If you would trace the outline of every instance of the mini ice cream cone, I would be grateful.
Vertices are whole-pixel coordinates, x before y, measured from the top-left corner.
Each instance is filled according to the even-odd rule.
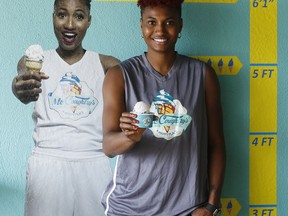
[[[65,95],[67,97],[81,95],[82,89],[81,82],[79,78],[71,72],[67,72],[62,78],[60,81],[62,92],[63,90],[63,95]],[[77,109],[78,105],[72,102],[71,103],[71,107],[70,107],[72,112],[75,113]]]
[[[160,90],[157,94],[157,95],[153,100],[153,108],[155,109],[155,113],[156,113],[159,115],[163,115],[167,114],[167,115],[176,113],[175,112],[175,105],[173,97],[164,90]],[[165,131],[168,133],[170,130],[171,126],[163,126]]]
[[[167,114],[173,114],[175,111],[175,107],[174,107],[170,104],[164,103],[164,113]],[[170,130],[170,126],[164,126],[165,131],[168,132]]]
[[[25,52],[25,64],[27,68],[30,72],[33,72],[40,73],[40,71],[42,67],[44,56],[42,47],[39,45],[32,45],[28,47],[28,48]]]
[[[81,90],[82,90],[80,86],[76,85],[72,85],[71,92],[75,94],[76,95],[81,95]],[[73,113],[75,113],[77,108],[77,106],[72,106],[71,109]]]
[[[234,66],[228,66],[230,73],[232,73],[233,67]]]
[[[75,113],[77,108],[77,106],[72,106],[71,109],[73,113]]]
[[[222,70],[224,63],[222,59],[223,58],[221,58],[218,63],[218,67],[219,73],[222,73]]]
[[[36,61],[37,60],[26,59],[25,62],[26,67],[29,71],[37,73],[40,73],[42,66],[43,62],[42,60]]]
[[[165,103],[163,104],[157,104],[158,112],[158,114],[173,114],[175,111],[175,106],[174,108],[171,104]],[[168,132],[170,130],[170,126],[164,126],[165,131]]]

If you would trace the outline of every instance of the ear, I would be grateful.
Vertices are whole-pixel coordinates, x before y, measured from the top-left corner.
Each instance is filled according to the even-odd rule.
[[[140,18],[140,27],[142,30],[142,22],[143,22],[142,18]]]
[[[92,21],[92,17],[93,16],[89,15],[88,22],[88,29],[90,26]]]
[[[54,11],[52,14],[52,21],[54,27],[55,25],[55,18],[56,16]]]
[[[179,34],[182,30],[183,26],[183,19],[181,17],[179,24]]]

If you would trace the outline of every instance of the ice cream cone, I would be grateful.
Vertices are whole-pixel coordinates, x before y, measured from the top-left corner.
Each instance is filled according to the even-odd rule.
[[[173,114],[175,111],[175,107],[170,104],[164,103],[164,113],[167,114]],[[168,132],[169,131],[171,126],[164,126],[165,131]]]
[[[72,106],[71,109],[73,113],[75,113],[77,108],[77,106]]]
[[[75,97],[79,95],[81,95],[82,89],[81,82],[79,78],[71,72],[67,72],[62,78],[60,81],[62,92],[63,90],[63,95],[67,96],[65,97],[71,97],[69,96]],[[72,102],[71,103],[71,110],[74,114],[76,112],[78,105]]]
[[[82,90],[80,86],[76,85],[72,85],[71,92],[72,92],[76,95],[81,95],[81,90]],[[74,114],[77,108],[77,106],[72,106],[71,109]]]
[[[230,73],[232,73],[233,67],[234,66],[228,66]]]
[[[153,99],[154,106],[157,114],[161,115],[168,114],[174,114],[175,112],[175,105],[173,101],[173,97],[169,94],[164,91],[165,90],[161,90],[157,93],[159,94]],[[168,133],[171,127],[172,126],[164,126],[164,130]]]
[[[28,48],[25,52],[25,64],[27,68],[30,72],[33,72],[40,73],[40,69],[41,70],[44,58],[44,52],[41,46],[39,45],[32,45],[28,47]]]
[[[25,64],[28,70],[32,72],[40,73],[40,71],[42,67],[43,62],[42,60],[36,61],[38,60],[32,60],[27,58],[25,61]]]
[[[158,112],[158,114],[173,114],[175,111],[175,107],[173,107],[173,105],[166,103],[162,104],[157,104]],[[164,126],[165,131],[167,132],[169,131],[171,126]]]
[[[219,73],[222,73],[222,70],[224,63],[222,59],[222,57],[219,61],[217,66],[218,66]]]

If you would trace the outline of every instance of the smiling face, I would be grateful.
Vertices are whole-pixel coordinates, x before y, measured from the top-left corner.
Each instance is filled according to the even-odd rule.
[[[169,54],[175,50],[175,45],[177,41],[178,35],[181,32],[183,23],[180,15],[179,10],[173,7],[163,6],[148,6],[143,9],[141,21],[141,27],[143,36],[146,43],[148,47],[148,52],[166,53]]]
[[[83,50],[82,46],[82,42],[85,36],[86,32],[90,25],[91,21],[90,11],[87,5],[84,0],[58,0],[54,7],[53,19],[54,31],[59,44],[59,48],[64,52],[68,51],[73,52],[81,51]]]

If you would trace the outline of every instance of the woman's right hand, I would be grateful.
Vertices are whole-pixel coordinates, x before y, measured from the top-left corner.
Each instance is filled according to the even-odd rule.
[[[42,72],[38,73],[36,73],[31,71],[27,71],[24,73],[19,74],[14,78],[12,86],[13,92],[15,95],[22,103],[27,104],[33,101],[37,101],[39,97],[39,95],[42,91],[41,88],[41,81],[49,78],[49,76]]]
[[[127,137],[135,142],[139,142],[141,139],[143,132],[144,134],[145,128],[140,128],[134,124],[138,124],[138,120],[134,119],[137,117],[137,114],[130,113],[128,112],[124,112],[120,118],[120,127],[121,129]]]

